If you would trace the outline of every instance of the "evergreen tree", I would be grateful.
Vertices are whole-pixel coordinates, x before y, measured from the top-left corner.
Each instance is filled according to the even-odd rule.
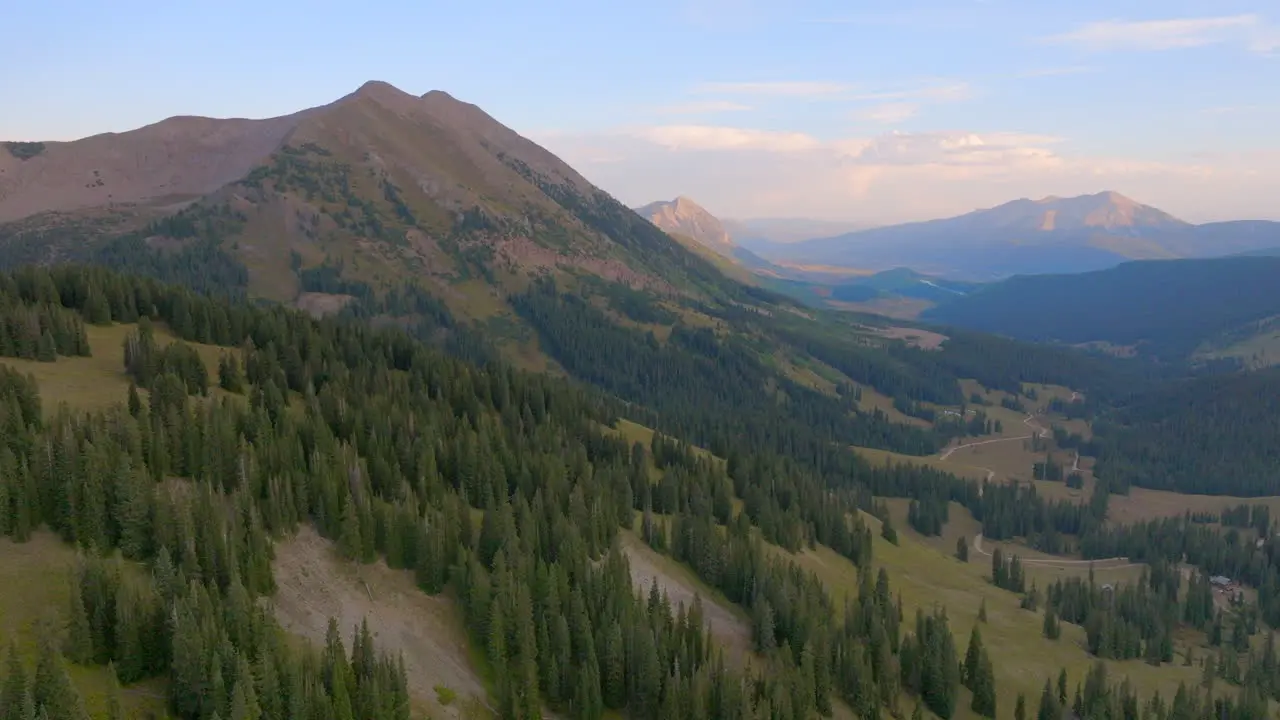
[[[41,642],[31,694],[37,711],[47,714],[49,720],[88,720],[83,704],[63,666],[61,656],[49,638]]]
[[[1054,694],[1053,686],[1048,678],[1046,678],[1037,714],[1037,720],[1061,720],[1062,714],[1062,706],[1057,695]]]
[[[994,671],[990,658],[985,649],[980,654],[974,676],[970,682],[973,695],[971,705],[971,709],[979,715],[990,718],[996,718],[996,693]]]
[[[965,656],[963,670],[961,676],[963,685],[972,691],[980,671],[980,664],[984,649],[978,624],[975,624],[972,629],[967,650]]]
[[[1061,634],[1060,624],[1056,612],[1052,606],[1047,606],[1045,612],[1042,630],[1043,636],[1052,640],[1057,640]]]
[[[6,671],[3,685],[0,689],[0,720],[26,720],[23,709],[29,698],[26,674],[18,654],[16,644],[11,640],[8,648],[6,660]]]
[[[77,573],[73,573],[69,598],[68,624],[64,650],[68,659],[75,663],[82,665],[90,664],[94,658],[93,637],[83,598],[81,584]]]

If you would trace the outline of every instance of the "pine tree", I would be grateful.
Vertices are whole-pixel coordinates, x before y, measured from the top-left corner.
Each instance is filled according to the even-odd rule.
[[[955,554],[956,558],[963,562],[968,562],[969,556],[969,544],[967,538],[962,535],[957,541],[956,550]]]
[[[85,303],[85,317],[92,324],[101,326],[110,325],[112,320],[110,307],[106,297],[96,285],[91,285]]]
[[[41,362],[54,362],[57,357],[56,341],[47,327],[41,334],[37,346],[36,355],[36,359]]]
[[[1061,708],[1061,704],[1055,694],[1050,680],[1046,678],[1040,701],[1037,716],[1037,720],[1061,720],[1062,713]]]
[[[978,621],[984,624],[988,622],[987,607],[985,597],[981,600],[978,616]]]
[[[1027,720],[1026,714],[1027,712],[1025,693],[1019,692],[1017,696],[1014,714],[1014,720]]]
[[[138,394],[138,387],[135,381],[131,379],[129,384],[127,406],[129,414],[136,418],[142,410],[142,404]]]
[[[9,644],[6,661],[6,673],[3,685],[0,689],[0,720],[25,720],[23,709],[29,698],[25,671],[18,655],[16,644],[11,640]]]
[[[997,701],[993,666],[989,656],[984,648],[980,654],[974,676],[970,682],[973,694],[971,709],[979,715],[990,718],[995,718]]]
[[[1060,623],[1055,610],[1051,605],[1046,608],[1042,630],[1044,637],[1052,640],[1056,640],[1060,637],[1061,633]]]
[[[963,671],[961,677],[963,685],[974,691],[974,684],[978,678],[981,660],[984,649],[978,625],[975,624],[972,629],[964,661]]]
[[[361,536],[361,529],[358,510],[356,506],[356,501],[354,497],[349,497],[343,509],[338,544],[341,553],[347,560],[360,560],[363,555],[363,542]]]
[[[114,665],[110,665],[108,669],[109,675],[109,680],[107,702],[107,720],[124,720],[124,716],[120,700],[120,685]]]
[[[81,585],[75,571],[73,571],[72,584],[69,600],[68,624],[64,650],[68,659],[79,665],[88,665],[93,661],[94,651],[91,628],[85,607]]]
[[[46,713],[50,720],[87,720],[87,715],[80,697],[73,685],[63,665],[61,656],[50,639],[45,639],[41,643],[32,690],[33,703],[37,709]]]

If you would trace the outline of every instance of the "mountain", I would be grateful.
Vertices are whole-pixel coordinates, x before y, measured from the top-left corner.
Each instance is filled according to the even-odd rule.
[[[925,312],[923,319],[1034,341],[1073,344],[1104,343],[1117,349],[1167,360],[1185,359],[1197,354],[1208,356],[1238,355],[1222,352],[1273,328],[1280,311],[1280,257],[1233,257],[1227,258],[1129,262],[1110,269],[1078,274],[1016,276],[984,287]]]
[[[455,315],[476,320],[512,314],[505,297],[525,287],[530,277],[587,278],[665,297],[732,298],[744,292],[741,286],[603,192],[555,156],[506,127],[476,107],[436,90],[418,98],[385,83],[371,82],[335,102],[279,118],[257,120],[178,117],[126,133],[111,133],[64,143],[10,143],[0,157],[0,243],[9,262],[85,259],[111,242],[224,254],[246,267],[248,294],[285,302],[310,301],[313,293],[356,297],[376,295],[409,281],[427,285]]]
[[[722,223],[716,217],[687,197],[682,196],[670,201],[658,201],[636,209],[636,212],[669,234],[681,234],[691,238],[723,255],[732,257],[735,245]]]
[[[845,266],[876,270],[904,266],[922,272],[961,279],[988,280],[1019,274],[1084,272],[1112,267],[1126,260],[1224,256],[1280,244],[1280,223],[1260,221],[1191,224],[1114,192],[1067,198],[1022,199],[952,218],[881,227],[759,251],[774,262]]]

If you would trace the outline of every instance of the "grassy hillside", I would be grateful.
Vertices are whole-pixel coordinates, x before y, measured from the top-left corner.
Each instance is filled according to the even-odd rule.
[[[70,606],[70,582],[76,563],[76,551],[50,533],[40,532],[27,542],[15,543],[7,538],[0,538],[0,647],[8,648],[11,642],[16,644],[29,677],[34,671],[41,628],[47,625],[62,627],[67,621],[67,610]],[[103,667],[86,668],[67,663],[66,668],[91,718],[107,719],[111,679],[110,671]],[[121,688],[118,695],[125,717],[166,717],[166,686],[162,681],[152,680]]]
[[[109,326],[87,326],[86,331],[92,352],[90,357],[58,357],[53,363],[5,357],[0,357],[0,363],[35,378],[40,387],[46,413],[53,415],[64,402],[71,409],[87,411],[102,410],[126,400],[130,380],[121,361],[125,337],[136,330],[136,324],[114,324]],[[237,353],[236,349],[193,343],[195,349],[208,369],[211,383],[216,387],[218,362],[223,353]],[[177,338],[162,326],[155,333],[157,342],[162,348]]]

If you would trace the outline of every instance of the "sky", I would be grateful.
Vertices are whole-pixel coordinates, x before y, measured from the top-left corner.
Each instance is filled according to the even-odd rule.
[[[0,140],[63,140],[138,127],[170,116],[269,117],[332,101],[374,78],[418,94],[437,88],[480,106],[500,121],[551,150],[595,183],[632,206],[684,194],[722,217],[808,217],[880,224],[952,215],[1022,197],[1116,191],[1191,221],[1280,217],[1280,3],[1275,0],[900,0],[893,2],[782,0],[483,0],[222,2],[6,0],[6,25],[36,30],[7,34],[0,51]]]

